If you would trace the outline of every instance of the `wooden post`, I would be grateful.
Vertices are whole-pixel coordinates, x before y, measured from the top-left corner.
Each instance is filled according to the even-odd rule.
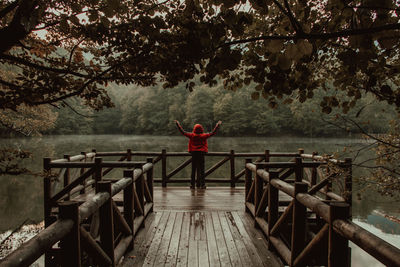
[[[332,191],[332,178],[330,178],[325,187],[325,193],[329,193],[328,192]],[[326,172],[327,176],[330,176],[330,169],[328,164],[326,167]],[[326,200],[331,200],[331,198],[326,194],[325,197]]]
[[[96,181],[96,176],[95,171],[92,175],[92,179]],[[97,189],[96,190],[97,186],[97,182],[96,182],[91,186],[95,188],[96,191]],[[92,149],[92,153],[95,153],[96,156],[97,151],[96,150],[96,149]],[[91,158],[90,160],[91,162],[94,161],[95,157],[95,156]]]
[[[135,182],[135,188],[139,202],[138,204],[139,204],[143,211],[144,213],[144,175],[142,174]],[[142,166],[140,165],[136,166],[135,167],[135,168],[142,169]],[[143,212],[143,216],[145,215]],[[144,222],[143,220],[143,224],[144,226]]]
[[[133,196],[134,190],[134,184],[133,182],[128,185],[128,186],[124,188],[123,198],[124,206],[124,217],[131,230],[133,236],[134,230],[134,194]],[[132,178],[133,181],[133,170],[124,170],[123,175],[126,178]],[[131,242],[128,247],[128,251],[133,250],[134,243],[132,237],[132,242]]]
[[[100,157],[95,157],[95,164],[94,169],[95,167],[94,176],[96,187],[96,193],[99,192],[98,185],[98,184],[102,179],[102,158]]]
[[[49,177],[51,169],[50,166],[51,158],[44,158],[43,161],[45,176],[43,179],[43,183],[44,203],[44,216],[45,228],[49,227],[54,221],[54,219],[56,219],[51,216],[51,206],[52,208],[51,201],[52,194],[51,183],[51,178]],[[52,257],[51,253],[47,252],[46,254],[45,252],[45,266],[47,267],[52,266]]]
[[[279,190],[276,188],[271,184],[271,180],[274,179],[278,178],[279,174],[278,172],[274,171],[270,171],[269,181],[268,186],[268,239],[271,235],[271,231],[273,227],[277,221],[279,216],[278,214],[279,204]],[[272,243],[269,240],[268,245],[270,251],[273,247]]]
[[[100,230],[99,228],[100,236],[100,240],[101,246],[106,253],[110,258],[112,262],[112,266],[115,266],[114,247],[114,231],[112,199],[111,194],[112,196],[111,188],[112,190],[112,185],[110,181],[99,181],[97,187],[100,192],[106,192],[110,194],[109,199],[101,206],[99,210],[100,220]]]
[[[304,149],[303,148],[299,148],[298,151],[299,157],[301,157],[301,154],[304,154]]]
[[[166,149],[162,149],[162,156],[161,154],[162,160],[162,187],[166,187],[167,185],[167,162]]]
[[[292,218],[293,218],[292,228],[291,249],[291,259],[290,266],[293,266],[294,262],[297,257],[305,247],[306,241],[306,228],[307,214],[306,212],[307,208],[297,201],[296,197],[298,193],[307,193],[307,184],[302,182],[295,182],[295,196],[293,210],[293,214]],[[301,265],[301,266],[305,266],[305,263]]]
[[[317,181],[317,167],[313,167],[311,171],[311,186],[312,186],[316,185]],[[312,154],[313,158],[315,155],[318,155],[318,152],[313,152]],[[317,160],[313,160],[314,162]]]
[[[351,211],[352,203],[352,159],[350,158],[345,158],[345,193],[344,197],[346,201],[346,203],[348,203],[350,207],[349,216],[351,219],[352,213],[352,209]]]
[[[153,204],[150,210],[150,212],[153,211],[154,201],[154,189],[153,182],[154,168],[154,164],[151,169],[146,172],[147,184],[148,188],[150,192],[151,197],[153,200]],[[151,158],[147,158],[147,163],[149,163],[153,164],[153,158],[149,157]]]
[[[230,150],[230,175],[231,187],[234,188],[235,186],[235,154],[234,150]]]
[[[45,225],[46,229],[52,222],[50,218],[51,214],[51,201],[50,201],[52,196],[51,183],[51,178],[47,175],[49,175],[51,170],[50,166],[51,158],[44,158],[43,161],[45,176],[43,180],[44,182],[44,190],[44,217]]]
[[[132,161],[132,150],[131,149],[127,149],[127,161]]]
[[[296,157],[295,160],[295,165],[296,163],[295,170],[295,181],[298,182],[302,182],[303,178],[303,173],[302,158],[300,157]]]
[[[62,258],[61,262],[61,266],[69,267],[70,266],[81,266],[81,255],[80,236],[79,213],[79,203],[71,201],[66,201],[59,203],[59,209],[60,219],[68,219],[74,222],[73,228],[71,230],[60,242]]]
[[[264,161],[266,162],[270,162],[270,150],[265,150],[264,153]],[[267,171],[270,169],[267,167],[265,167],[265,170]]]
[[[70,168],[66,168],[64,175],[64,187],[65,187],[69,184],[71,179],[70,174]],[[64,155],[64,159],[67,159],[68,163],[70,160],[70,155]],[[66,197],[63,199],[67,200],[70,200],[70,193],[68,193]]]
[[[132,154],[131,149],[127,149],[127,161],[132,161]]]
[[[258,164],[256,164],[256,173],[255,178],[254,197],[255,218],[257,216],[256,211],[257,211],[260,204],[260,201],[262,197],[263,191],[263,179],[258,175],[257,171],[263,168]],[[256,228],[258,226],[256,220],[255,219],[255,224]]]
[[[343,203],[337,202],[339,203],[331,203],[330,209],[329,226],[329,232],[328,255],[328,267],[345,267],[350,266],[350,261],[349,248],[348,244],[350,242],[339,234],[335,232],[333,225],[333,221],[337,219],[347,220],[349,216],[350,206],[348,203]]]
[[[253,161],[249,158],[245,160],[245,203],[247,202],[247,198],[250,191],[250,189],[252,182],[252,174],[251,170],[249,170],[246,166],[247,163],[251,163]],[[250,211],[247,207],[247,205],[245,205],[246,209],[245,207],[246,212],[250,212]]]
[[[83,185],[83,188],[84,189],[80,190],[80,194],[84,194],[86,191],[86,178],[81,184]],[[81,152],[81,155],[85,156],[84,157],[83,161],[86,162],[87,159],[86,152]],[[80,175],[81,175],[85,172],[85,168],[81,168],[80,171]]]

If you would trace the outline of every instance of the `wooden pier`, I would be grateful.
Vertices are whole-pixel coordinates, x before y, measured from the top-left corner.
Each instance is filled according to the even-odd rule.
[[[244,197],[244,188],[210,187],[206,189],[191,190],[186,187],[174,187],[164,188],[156,187],[154,192],[155,198],[154,211],[146,221],[146,227],[140,231],[135,239],[134,250],[126,254],[121,266],[272,266],[283,266],[278,257],[268,250],[267,243],[261,231],[254,228],[254,223],[250,215],[244,211],[243,201]]]
[[[302,149],[295,153],[278,153],[267,150],[260,153],[213,152],[206,155],[206,160],[221,157],[205,173],[208,189],[189,190],[189,178],[177,178],[177,174],[191,163],[190,154],[185,152],[140,152],[129,150],[120,152],[84,152],[76,156],[66,155],[61,159],[44,158],[44,213],[45,229],[0,262],[0,266],[28,266],[45,253],[45,266],[283,266],[350,266],[350,250],[348,245],[351,241],[384,264],[390,266],[400,266],[400,250],[351,222],[352,184],[352,163],[350,159],[340,160],[316,154],[305,154]],[[211,178],[211,174],[225,164],[229,164],[228,173],[225,177]],[[168,161],[172,157],[184,160],[172,168]],[[115,168],[123,170],[121,177],[109,176]],[[161,164],[160,177],[154,177],[155,164]],[[102,160],[108,157],[120,157],[110,161]],[[160,183],[162,187],[156,187],[153,183]],[[170,187],[170,183],[182,185]]]

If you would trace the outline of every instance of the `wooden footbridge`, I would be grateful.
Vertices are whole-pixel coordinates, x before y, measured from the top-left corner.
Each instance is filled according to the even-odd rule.
[[[284,266],[350,266],[350,255],[349,240],[388,266],[400,266],[400,250],[351,222],[352,163],[350,159],[342,161],[314,154],[305,154],[301,148],[297,153],[273,153],[267,150],[261,153],[212,152],[206,155],[206,161],[212,158],[222,158],[205,172],[207,189],[189,190],[189,179],[176,178],[178,173],[191,163],[190,154],[185,152],[140,152],[128,150],[121,152],[91,152],[73,156],[65,155],[63,159],[44,158],[44,211],[45,229],[0,262],[0,266],[28,266],[45,254],[45,266]],[[211,174],[225,164],[229,164],[228,178],[209,178]],[[185,158],[169,172],[168,160],[172,158]],[[155,168],[160,165],[160,177],[155,179]],[[162,187],[155,187],[153,183],[161,183]],[[104,158],[114,159],[107,162]]]

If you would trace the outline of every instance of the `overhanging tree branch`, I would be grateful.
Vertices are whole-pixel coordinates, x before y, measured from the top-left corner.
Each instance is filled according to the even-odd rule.
[[[37,64],[27,60],[23,59],[22,58],[6,54],[0,54],[0,59],[4,59],[10,62],[11,63],[16,63],[24,65],[28,67],[31,67],[39,70],[52,72],[62,74],[70,74],[79,77],[86,78],[89,76],[84,74],[70,70],[70,68],[66,69],[60,69],[46,66]]]
[[[313,33],[309,33],[290,35],[278,35],[262,36],[227,42],[219,47],[225,46],[229,46],[237,44],[241,44],[253,42],[257,41],[270,40],[299,40],[303,39],[312,40],[327,40],[342,37],[346,37],[360,35],[376,33],[392,30],[400,30],[400,23],[394,23],[392,24],[388,24],[380,26],[370,28],[356,29],[348,29],[334,32],[324,33],[319,33],[317,34]]]
[[[112,66],[100,73],[100,74],[93,77],[86,82],[78,89],[73,92],[55,98],[49,99],[42,101],[34,101],[30,102],[30,104],[35,105],[49,104],[64,100],[70,97],[76,96],[82,93],[86,87],[87,87],[92,83],[100,79],[100,78],[114,69],[122,65],[131,60],[132,59],[128,59],[126,60],[118,63]]]
[[[400,149],[400,146],[398,146],[392,143],[387,142],[383,140],[382,139],[370,134],[363,129],[358,123],[353,120],[349,118],[344,118],[342,115],[341,118],[346,121],[349,121],[358,128],[361,132],[362,133],[370,138],[388,146],[391,147],[398,149]]]
[[[40,6],[40,4],[38,0],[33,1],[29,0],[21,0],[10,24],[4,28],[0,29],[0,40],[2,40],[0,43],[0,55],[7,51],[11,49],[16,43],[24,38],[35,28],[39,21],[40,13],[42,8],[44,8],[44,5]]]
[[[18,0],[16,0],[1,10],[0,11],[0,19],[4,17],[9,13],[14,10],[17,6],[18,4]]]

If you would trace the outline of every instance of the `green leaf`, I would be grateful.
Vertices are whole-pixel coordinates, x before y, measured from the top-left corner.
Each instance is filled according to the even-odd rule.
[[[298,50],[302,52],[303,55],[310,55],[312,53],[313,49],[312,43],[311,45],[308,41],[309,40],[301,40],[297,43],[298,49]]]
[[[381,90],[382,94],[389,95],[389,94],[393,94],[393,92],[390,86],[386,85],[383,85],[381,88]]]
[[[251,98],[254,100],[258,100],[260,96],[260,93],[258,92],[254,92],[251,94]]]
[[[80,23],[79,19],[75,16],[71,16],[69,19],[73,24],[77,25],[81,24]]]
[[[291,104],[293,101],[293,99],[291,98],[286,98],[283,102],[283,104]]]
[[[99,16],[98,17],[98,13],[95,9],[93,12],[92,10],[89,14],[89,21],[92,22],[93,22],[97,20]]]
[[[108,18],[103,16],[101,18],[101,22],[105,28],[108,28],[110,26],[110,22]]]
[[[295,59],[298,58],[299,54],[299,52],[296,45],[294,44],[291,44],[287,45],[287,46],[285,50],[285,56],[286,56],[291,59]]]
[[[69,25],[68,20],[65,18],[61,20],[59,26],[61,31],[64,32],[68,32],[70,28]]]
[[[284,55],[282,54],[280,54],[278,58],[278,63],[279,67],[283,70],[288,70],[291,66],[292,63],[290,59]]]
[[[272,53],[276,53],[281,51],[283,47],[283,41],[281,40],[271,40],[267,42],[266,41],[267,50],[271,52]]]
[[[263,89],[263,85],[262,84],[258,84],[255,88],[255,90],[260,91]]]
[[[323,113],[330,114],[332,112],[332,108],[328,106],[324,106],[322,110]]]
[[[270,101],[268,105],[269,105],[269,107],[273,109],[277,108],[278,104],[274,101]]]

